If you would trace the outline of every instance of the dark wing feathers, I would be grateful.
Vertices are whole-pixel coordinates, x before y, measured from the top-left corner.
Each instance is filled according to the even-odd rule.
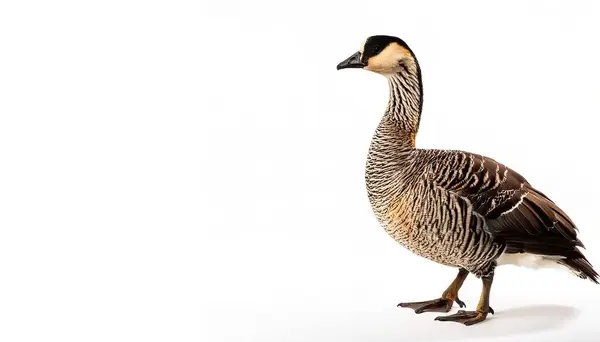
[[[589,261],[583,257],[581,258],[569,258],[558,261],[559,263],[579,272],[578,276],[584,279],[588,278],[594,282],[598,284],[598,280],[600,276],[593,268]]]
[[[452,155],[445,155],[443,166],[434,169],[436,184],[469,199],[475,211],[485,217],[488,229],[496,241],[505,245],[507,253],[529,253],[565,257],[562,263],[595,280],[598,276],[583,255],[576,247],[583,245],[577,236],[577,228],[567,214],[545,195],[531,186],[520,174],[498,162],[480,155],[463,152],[445,152]],[[453,169],[452,173],[446,172]]]
[[[461,164],[460,172],[448,177],[445,184],[437,184],[445,188],[469,199],[475,211],[484,216],[487,220],[490,233],[496,236],[523,236],[552,237],[556,236],[578,243],[576,227],[572,221],[558,206],[542,193],[531,186],[526,179],[515,171],[492,159],[474,154],[459,152],[460,158],[453,162]]]

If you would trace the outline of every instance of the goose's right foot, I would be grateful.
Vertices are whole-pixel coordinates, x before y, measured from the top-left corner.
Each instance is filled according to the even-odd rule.
[[[462,308],[466,307],[465,303],[458,298],[458,292],[469,272],[461,267],[455,279],[445,291],[440,298],[428,301],[417,302],[399,303],[397,307],[405,307],[414,309],[415,313],[432,312],[449,312],[454,302],[455,302]]]
[[[463,302],[457,298],[453,301],[454,300],[443,298],[439,298],[433,300],[418,302],[414,302],[400,303],[396,306],[401,307],[405,307],[413,309],[415,313],[419,314],[425,312],[449,312],[451,309],[454,301],[458,304],[461,308],[466,306],[464,302]]]

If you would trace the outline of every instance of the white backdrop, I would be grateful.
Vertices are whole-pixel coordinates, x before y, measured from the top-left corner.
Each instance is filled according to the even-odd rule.
[[[490,156],[517,170],[567,211],[578,225],[591,262],[600,269],[600,227],[597,173],[600,60],[600,5],[589,1],[362,1],[299,2],[267,1],[24,1],[2,2],[0,15],[0,341],[436,341],[459,339],[506,341],[597,341],[600,287],[559,271],[532,271],[509,266],[498,268],[490,302],[497,313],[486,323],[472,327],[432,321],[436,314],[417,314],[394,306],[400,301],[428,300],[440,295],[456,272],[413,255],[388,238],[371,214],[364,183],[364,165],[370,139],[387,103],[387,83],[382,76],[358,70],[335,71],[336,64],[356,51],[367,35],[386,34],[402,37],[415,51],[423,71],[425,102],[418,147],[457,148]],[[459,294],[471,310],[477,303],[481,283],[471,276]]]

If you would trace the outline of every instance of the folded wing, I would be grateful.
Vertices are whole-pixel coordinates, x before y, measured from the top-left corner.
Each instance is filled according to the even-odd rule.
[[[428,151],[433,154],[429,177],[438,186],[444,188],[468,199],[474,210],[486,219],[486,229],[493,237],[495,242],[506,245],[505,253],[529,253],[547,256],[555,256],[559,261],[591,279],[597,279],[598,275],[578,248],[584,246],[577,236],[577,228],[567,214],[545,195],[531,186],[520,174],[490,158],[475,154],[458,151]]]

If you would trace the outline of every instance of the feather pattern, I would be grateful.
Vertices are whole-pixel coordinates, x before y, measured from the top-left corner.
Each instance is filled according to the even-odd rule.
[[[422,104],[422,90],[420,70],[414,58],[414,64],[405,64],[397,74],[388,76],[390,91],[389,105],[372,139],[366,166],[366,182],[370,202],[377,218],[386,231],[397,241],[417,254],[442,264],[462,267],[480,277],[493,272],[497,259],[504,254],[528,253],[545,257],[553,257],[552,261],[569,268],[579,276],[597,282],[598,275],[578,248],[584,246],[577,236],[577,229],[570,217],[545,195],[531,186],[520,174],[490,158],[461,151],[415,149],[415,137],[418,129]]]

